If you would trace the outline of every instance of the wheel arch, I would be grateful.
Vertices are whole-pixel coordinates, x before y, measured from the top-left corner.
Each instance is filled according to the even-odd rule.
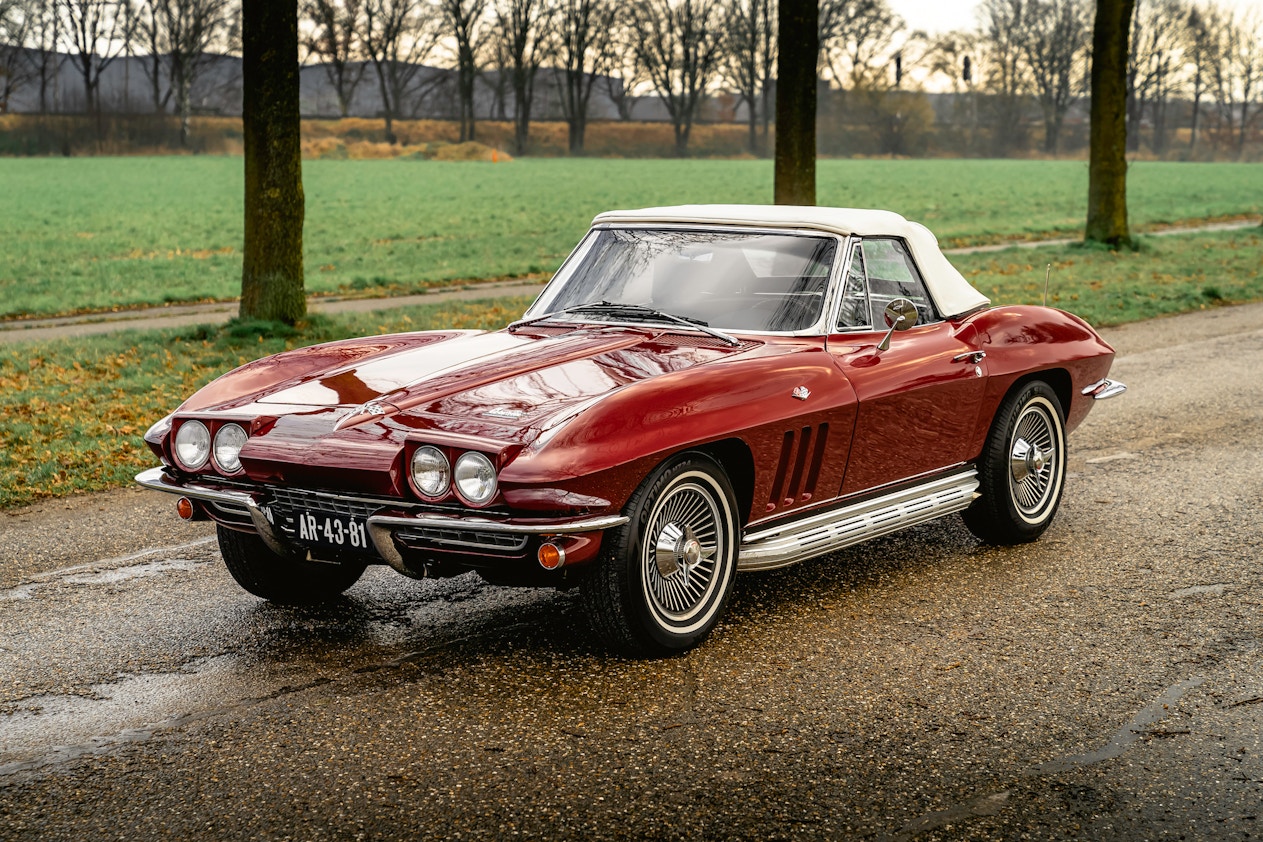
[[[1060,405],[1063,423],[1069,414],[1073,393],[1072,379],[1068,370],[1060,368],[1052,368],[1028,373],[1014,381],[1001,400],[1001,404],[1012,395],[1033,381],[1042,381],[1048,384],[1056,396]]]
[[[740,518],[739,531],[749,521],[751,514],[755,477],[754,461],[751,449],[746,442],[738,438],[728,438],[688,448],[681,452],[698,452],[708,456],[718,463],[727,475],[737,499],[738,513]]]

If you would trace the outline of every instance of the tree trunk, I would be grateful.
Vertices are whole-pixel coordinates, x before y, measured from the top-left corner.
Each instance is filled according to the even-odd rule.
[[[816,201],[816,123],[818,34],[817,30],[818,0],[779,0],[778,71],[776,94],[776,127],[774,177],[774,199],[777,204],[815,205]]]
[[[1130,245],[1126,197],[1126,145],[1127,61],[1129,46],[1129,31],[1135,0],[1098,0],[1094,24],[1091,78],[1090,147],[1088,212],[1085,234],[1085,240],[1109,244],[1114,248]]]
[[[306,314],[302,252],[304,205],[301,167],[297,3],[268,0],[244,0],[242,7],[243,129],[245,168],[245,220],[240,318],[295,323]]]

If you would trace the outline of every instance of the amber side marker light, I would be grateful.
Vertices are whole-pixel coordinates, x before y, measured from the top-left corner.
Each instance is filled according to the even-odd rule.
[[[565,564],[565,551],[555,544],[547,542],[540,545],[537,555],[538,560],[542,567],[548,570],[554,570],[559,568]]]
[[[185,497],[180,497],[176,503],[177,512],[180,518],[186,520],[190,520],[194,517],[195,511],[193,504],[189,498]]]

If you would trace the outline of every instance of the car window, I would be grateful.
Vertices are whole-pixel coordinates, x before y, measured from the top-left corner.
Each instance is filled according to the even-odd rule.
[[[862,245],[857,243],[853,249],[851,261],[844,284],[843,297],[837,326],[842,329],[862,328],[870,326],[870,311],[867,287],[867,279]]]
[[[861,244],[864,258],[864,268],[867,274],[871,324],[882,330],[885,326],[884,311],[889,302],[900,297],[909,299],[918,310],[918,325],[938,320],[924,282],[905,245],[901,240],[890,238],[865,238]]]
[[[595,230],[572,264],[556,278],[527,316],[554,312],[592,302],[638,305],[697,320],[719,329],[766,331],[797,331],[812,327],[819,321],[839,242],[834,237],[750,232],[613,228]]]

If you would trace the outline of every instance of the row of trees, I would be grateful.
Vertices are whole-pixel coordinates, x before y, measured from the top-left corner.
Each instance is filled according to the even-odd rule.
[[[1189,0],[1137,0],[1131,14],[1131,46],[1127,60],[1127,111],[1129,151],[1137,151],[1146,135],[1154,152],[1163,153],[1172,141],[1171,109],[1175,102],[1190,103],[1191,148],[1196,149],[1204,119],[1210,117],[1215,128],[1234,138],[1239,151],[1256,119],[1252,114],[1255,99],[1263,98],[1263,23],[1257,13],[1235,12],[1214,3]],[[947,77],[958,93],[986,92],[990,95],[993,152],[1002,153],[1022,142],[1023,112],[1033,99],[1042,114],[1044,150],[1051,155],[1059,151],[1067,111],[1086,94],[1090,69],[1093,2],[1086,0],[980,0],[978,30],[949,33],[928,45],[929,68]],[[970,74],[969,57],[982,74]]]
[[[375,86],[388,139],[394,140],[394,120],[417,113],[416,104],[449,78],[422,71],[424,65],[446,66],[454,77],[461,140],[475,139],[475,86],[491,89],[497,115],[514,120],[517,154],[525,153],[542,68],[553,68],[548,77],[569,129],[570,151],[581,154],[594,91],[628,116],[636,93],[657,94],[673,126],[677,151],[684,154],[703,99],[722,89],[742,104],[751,153],[768,153],[776,75],[778,11],[774,0],[299,0],[299,35],[304,60],[321,66],[345,116],[361,84]],[[1058,153],[1070,110],[1087,95],[1093,0],[979,0],[977,27],[931,36],[909,29],[884,0],[819,0],[817,17],[817,73],[848,120],[887,121],[879,151],[899,152],[902,124],[919,116],[907,98],[918,86],[955,92],[955,123],[966,134],[960,149],[1002,155],[1029,145],[1031,110],[1041,115],[1043,150]],[[37,92],[41,111],[48,111],[60,63],[70,61],[81,78],[87,111],[101,112],[100,75],[121,55],[141,56],[154,110],[180,114],[182,142],[187,137],[192,87],[212,53],[239,50],[239,0],[0,0],[0,43],[25,47],[0,51],[0,111],[20,86]],[[1127,113],[1131,151],[1145,142],[1160,155],[1172,144],[1177,123],[1190,129],[1188,144],[1194,152],[1209,128],[1242,151],[1263,110],[1263,27],[1258,14],[1233,13],[1209,0],[1137,0],[1131,18]],[[922,103],[921,121],[934,119]]]

